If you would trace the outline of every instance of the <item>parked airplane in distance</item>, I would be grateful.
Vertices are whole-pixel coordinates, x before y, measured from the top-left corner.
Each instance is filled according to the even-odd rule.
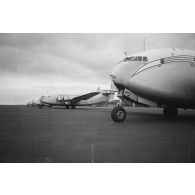
[[[27,103],[27,106],[32,107],[37,107],[42,108],[44,106],[48,106],[48,105],[42,102],[41,101],[47,96],[41,96],[39,99],[35,100],[32,101]]]
[[[138,104],[154,107],[159,107],[163,108],[164,115],[169,116],[176,116],[178,111],[177,108],[191,109],[195,108],[195,51],[183,49],[178,49],[167,48],[161,49],[150,50],[138,53],[132,55],[127,57],[118,63],[114,69],[111,75],[113,83],[117,87],[118,91],[118,97],[132,102]],[[112,119],[116,122],[123,122],[126,117],[126,112],[124,108],[120,106],[113,108],[111,115]]]
[[[68,110],[71,106],[72,109],[75,109],[76,106],[89,106],[97,104],[106,102],[110,99],[111,99],[113,95],[115,92],[111,90],[102,90],[104,91],[93,92],[80,95],[76,94],[68,94],[52,95],[48,96],[41,100],[42,103],[51,106],[65,106]]]

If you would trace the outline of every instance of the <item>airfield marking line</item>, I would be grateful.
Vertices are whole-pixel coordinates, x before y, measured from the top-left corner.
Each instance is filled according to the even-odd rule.
[[[189,149],[188,150],[187,154],[188,162],[191,163],[192,163],[192,161],[190,157],[190,154],[192,150],[191,148]]]
[[[93,164],[94,160],[94,144],[92,144],[91,149],[91,161]]]

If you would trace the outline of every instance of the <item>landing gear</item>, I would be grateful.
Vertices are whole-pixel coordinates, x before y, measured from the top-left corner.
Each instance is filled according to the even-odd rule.
[[[39,109],[43,109],[41,108],[44,106],[40,105],[38,107]]]
[[[69,106],[66,106],[66,109],[69,109]]]
[[[51,106],[53,105],[48,105],[49,108],[53,107]]]
[[[75,109],[77,107],[75,106],[71,106],[71,109]]]
[[[166,116],[177,116],[178,112],[177,108],[173,107],[166,107],[165,109],[164,107],[163,114]]]
[[[118,106],[114,108],[113,109],[111,113],[111,117],[114,122],[123,122],[124,121],[126,117],[126,113],[125,109],[121,106]]]

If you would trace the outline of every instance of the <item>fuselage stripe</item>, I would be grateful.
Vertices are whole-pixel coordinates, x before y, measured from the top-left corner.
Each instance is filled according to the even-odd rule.
[[[184,56],[185,55],[181,56],[172,56],[168,57],[155,60],[152,61],[145,64],[138,68],[135,72],[131,77],[132,77],[141,72],[147,69],[157,66],[162,66],[160,65],[174,62],[195,62],[195,56],[186,56],[188,55]],[[150,66],[146,66],[151,64],[153,63],[156,62],[156,64]],[[162,63],[158,63],[161,62],[161,60],[165,61]]]

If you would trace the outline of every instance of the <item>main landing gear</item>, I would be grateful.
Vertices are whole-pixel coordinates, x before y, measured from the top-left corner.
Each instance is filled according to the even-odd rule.
[[[44,107],[41,105],[39,105],[38,108],[41,109]]]
[[[178,112],[177,108],[173,107],[167,107],[163,109],[163,114],[166,116],[177,116]]]
[[[125,109],[121,106],[117,106],[114,108],[113,109],[111,113],[111,117],[114,122],[123,122],[124,121],[126,117],[126,113]]]
[[[126,117],[126,113],[125,109],[121,106],[117,106],[114,108],[113,109],[111,113],[111,117],[114,122],[122,122],[124,121]],[[174,117],[177,116],[178,113],[178,109],[174,107],[166,107],[165,109],[164,107],[163,114],[166,116],[170,116]]]
[[[122,122],[124,121],[126,117],[126,113],[125,109],[121,106],[120,105],[115,107],[114,107],[111,113],[111,117],[114,122]],[[178,109],[174,107],[165,107],[163,111],[163,114],[166,116],[170,116],[174,117],[177,116],[178,112]]]

